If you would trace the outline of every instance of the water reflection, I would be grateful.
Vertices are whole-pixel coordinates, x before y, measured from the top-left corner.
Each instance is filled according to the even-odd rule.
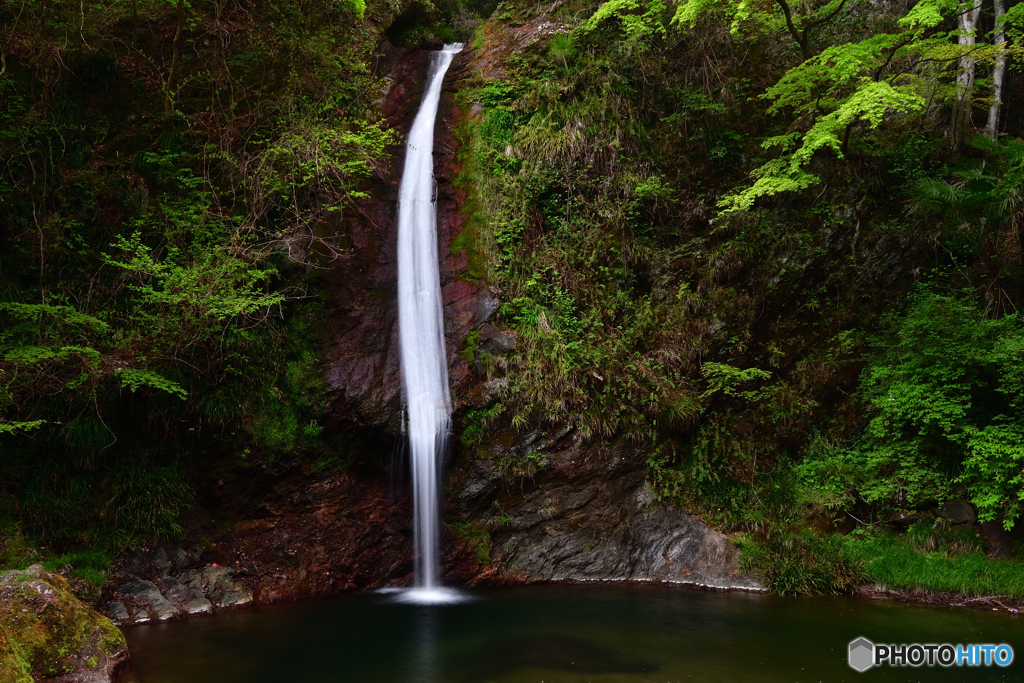
[[[410,664],[410,668],[405,680],[427,683],[443,683],[439,666],[438,657],[439,621],[441,614],[437,609],[428,606],[424,606],[416,610],[413,620],[415,625],[415,649]]]
[[[539,683],[648,683],[764,681],[772,683],[867,680],[846,666],[846,645],[860,635],[878,642],[1006,642],[1024,654],[1024,631],[1020,619],[1009,614],[891,604],[849,599],[781,599],[770,596],[651,586],[541,586],[468,592],[474,599],[450,605],[416,605],[397,602],[394,595],[367,594],[257,608],[188,621],[127,629],[138,683]],[[875,681],[1022,681],[1020,663],[1005,669],[874,669],[865,675]]]

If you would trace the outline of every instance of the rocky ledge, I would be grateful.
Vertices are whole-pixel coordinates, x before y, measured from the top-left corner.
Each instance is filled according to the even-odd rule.
[[[38,564],[25,570],[0,573],[0,680],[4,683],[32,683],[37,680],[58,683],[104,683],[112,680],[128,661],[128,652],[125,638],[110,620],[97,613],[75,596],[64,578],[47,572]]]
[[[171,545],[139,553],[122,568],[128,571],[117,583],[105,608],[107,616],[118,625],[125,625],[212,612],[219,609],[230,608],[250,603],[253,598],[252,592],[236,573],[234,568],[216,563],[203,563],[200,559],[203,553],[198,549],[188,550]]]
[[[549,581],[634,581],[690,584],[708,587],[754,590],[762,588],[754,576],[738,571],[739,550],[727,537],[682,511],[660,502],[647,484],[643,454],[623,439],[610,444],[589,442],[577,432],[565,429],[549,434],[536,429],[510,441],[506,437],[482,446],[478,452],[486,457],[471,460],[456,477],[450,511],[488,531],[493,569],[502,577],[526,582]],[[543,463],[532,475],[516,469],[514,463]]]

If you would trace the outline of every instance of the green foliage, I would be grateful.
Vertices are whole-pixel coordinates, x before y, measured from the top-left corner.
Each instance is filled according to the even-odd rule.
[[[1024,434],[1024,420],[1019,399],[1024,369],[1024,348],[1021,344],[1021,322],[1016,314],[993,319],[963,298],[920,289],[912,296],[905,316],[897,319],[889,336],[880,341],[880,354],[864,371],[861,390],[876,411],[859,445],[853,450],[868,478],[861,490],[866,500],[911,506],[954,496],[962,485],[978,509],[980,520],[1002,519],[1007,529],[1013,526],[1024,498],[1021,439]]]
[[[170,249],[164,259],[154,258],[150,247],[145,245],[138,231],[128,237],[118,236],[111,245],[122,252],[119,256],[106,257],[106,264],[122,269],[128,281],[140,283],[128,285],[135,293],[136,315],[142,317],[150,334],[156,337],[172,338],[177,334],[218,329],[220,322],[251,316],[283,301],[282,294],[266,294],[261,291],[263,283],[276,274],[275,269],[258,269],[243,261],[216,250],[202,251],[189,258],[176,249]]]
[[[13,497],[26,534],[58,551],[86,545],[115,554],[143,540],[180,534],[181,514],[192,502],[184,453],[199,453],[245,467],[258,467],[310,448],[335,465],[345,460],[345,447],[321,436],[316,327],[291,324],[313,308],[296,301],[315,297],[315,271],[338,253],[337,243],[320,235],[342,233],[340,215],[363,197],[359,186],[384,163],[397,135],[382,124],[374,93],[381,87],[368,68],[376,34],[362,25],[366,4],[361,0],[326,0],[300,5],[282,0],[245,0],[229,8],[207,4],[188,4],[179,44],[176,6],[161,0],[126,3],[13,3],[0,1],[0,22],[9,19],[0,78],[0,180],[5,219],[0,226],[0,377],[0,494]],[[212,40],[209,26],[224,29]]]
[[[341,211],[345,205],[367,195],[356,188],[377,166],[384,157],[387,146],[397,144],[397,133],[377,122],[359,121],[349,127],[340,127],[335,123],[312,119],[297,121],[277,139],[269,143],[254,162],[255,167],[250,180],[253,189],[252,208],[247,220],[258,225],[269,218],[275,222],[274,237],[283,237],[311,229],[331,212]],[[322,202],[326,204],[321,208],[311,208]]]
[[[718,203],[725,213],[750,209],[758,198],[806,189],[820,180],[805,169],[819,151],[830,150],[840,158],[844,157],[847,136],[854,124],[865,123],[869,129],[875,129],[894,115],[909,116],[920,112],[925,105],[925,98],[915,90],[915,85],[893,85],[888,82],[873,80],[865,74],[883,58],[887,49],[892,50],[897,42],[897,36],[881,35],[860,43],[831,48],[788,73],[764,95],[776,101],[769,112],[788,107],[818,116],[806,133],[791,133],[766,139],[762,146],[767,149],[778,148],[781,153],[754,171],[755,182],[750,187],[726,196]],[[846,97],[834,98],[834,93],[844,93]]]
[[[478,330],[473,330],[467,335],[464,347],[460,352],[467,362],[472,363],[476,360],[478,351],[479,342],[481,334]]]
[[[175,395],[183,400],[187,399],[188,394],[180,385],[161,376],[151,371],[127,368],[118,371],[118,376],[123,386],[134,392],[142,387],[149,387]]]
[[[769,590],[780,595],[836,595],[852,592],[865,578],[862,561],[849,550],[843,537],[836,534],[819,537],[808,530],[797,532],[776,533],[766,539],[742,538],[737,542],[742,551],[740,566],[742,570],[756,572]]]
[[[493,461],[506,482],[517,482],[525,479],[532,480],[536,475],[538,471],[547,466],[547,459],[545,453],[538,451],[532,451],[520,454],[511,452],[500,455]]]
[[[847,4],[846,0],[826,0],[802,4],[792,8],[787,0],[778,0],[766,2],[753,2],[749,0],[684,0],[678,4],[671,24],[695,28],[699,21],[709,16],[730,25],[730,33],[740,38],[788,30],[791,39],[798,43],[805,59],[811,55],[812,49],[810,43],[812,32],[826,25],[838,16]]]
[[[861,539],[849,538],[846,542],[847,551],[864,566],[866,577],[872,582],[894,589],[913,589],[930,592],[952,592],[968,596],[1005,596],[1018,599],[1024,596],[1024,578],[1018,561],[987,558],[973,531],[950,533],[919,525],[911,528],[905,536],[884,533],[872,534]]]
[[[785,193],[802,192],[821,180],[810,168],[815,157],[828,150],[842,160],[848,154],[851,136],[859,130],[861,136],[879,129],[894,129],[925,113],[928,105],[962,96],[948,86],[956,75],[961,53],[969,49],[971,64],[985,64],[994,59],[999,50],[979,45],[952,45],[947,34],[939,32],[947,18],[957,12],[957,4],[945,0],[917,3],[907,15],[862,39],[828,46],[819,52],[811,47],[809,31],[821,27],[841,14],[847,0],[834,0],[799,17],[784,0],[766,4],[689,0],[678,7],[673,23],[695,26],[698,17],[715,13],[732,20],[732,30],[753,37],[764,31],[779,31],[783,25],[800,45],[803,62],[789,69],[761,96],[772,101],[767,114],[788,114],[797,119],[785,134],[766,137],[761,146],[771,155],[750,173],[754,181],[750,186],[727,193],[718,203],[723,214],[750,210],[757,200]],[[776,3],[782,10],[785,21],[775,13],[764,11]]]
[[[755,368],[743,370],[724,364],[707,362],[703,364],[701,371],[708,383],[708,388],[702,395],[702,399],[720,392],[726,396],[742,398],[748,400],[756,400],[762,396],[762,391],[739,391],[739,387],[753,381],[771,379],[772,373]]]
[[[477,564],[483,567],[489,566],[491,558],[491,541],[489,532],[470,521],[445,523],[447,529],[468,543],[472,551]]]
[[[479,443],[487,432],[487,427],[499,416],[503,413],[505,406],[500,403],[496,403],[486,408],[476,409],[468,411],[465,418],[465,424],[461,432],[460,439],[461,443],[467,446],[471,446]]]
[[[662,0],[651,0],[643,4],[635,0],[607,0],[601,4],[597,10],[581,28],[581,32],[585,34],[593,31],[602,24],[612,19],[617,19],[630,42],[638,44],[656,37],[667,37],[667,31],[663,18],[668,8]]]
[[[835,0],[799,4],[689,0],[663,12],[643,0],[605,3],[580,25],[575,6],[550,10],[571,32],[557,34],[504,61],[501,80],[468,82],[464,135],[472,168],[478,241],[492,251],[488,282],[503,290],[496,323],[515,333],[518,347],[503,358],[481,361],[490,378],[508,382],[495,407],[468,415],[462,441],[469,449],[519,430],[569,427],[583,439],[632,440],[647,454],[648,481],[659,496],[719,528],[747,533],[747,566],[764,570],[778,592],[847,592],[864,577],[859,561],[831,531],[902,509],[967,495],[987,517],[1006,520],[1020,500],[1019,430],[1014,390],[1020,260],[1014,120],[1000,145],[977,142],[969,160],[950,160],[943,122],[966,49],[948,29],[957,7],[945,0],[881,7]],[[879,316],[900,307],[910,283],[935,258],[940,291],[970,286],[963,310],[904,324],[905,315]],[[980,43],[970,50],[978,71],[975,92],[981,105],[995,50]],[[481,30],[491,44],[525,13],[510,9]],[[966,366],[965,375],[925,376],[945,357],[943,374]],[[946,403],[962,408],[961,414],[939,419]],[[975,335],[962,345],[943,341],[962,333]],[[889,326],[893,334],[871,341],[871,332]],[[896,341],[903,328],[917,330],[914,339]],[[928,183],[935,201],[912,191]]]
[[[323,427],[311,416],[316,398],[324,386],[314,354],[309,350],[303,350],[301,355],[288,362],[280,379],[280,385],[265,386],[260,397],[260,410],[255,414],[251,429],[255,443],[265,448],[270,459],[293,452],[298,448],[320,446],[320,437]]]
[[[912,189],[915,210],[947,219],[960,234],[970,230],[975,233],[971,242],[977,244],[983,236],[999,233],[1001,227],[1019,230],[1024,213],[1024,141],[1017,138],[1005,138],[997,143],[981,136],[973,136],[968,143],[986,154],[983,160],[968,160],[948,169],[950,180],[929,176],[921,177]]]
[[[548,50],[552,56],[563,61],[563,65],[568,69],[568,59],[572,58],[576,53],[577,49],[576,41],[571,33],[556,34],[548,44]],[[486,103],[492,104],[490,101]]]
[[[1,514],[0,519],[0,572],[12,569],[24,569],[34,563],[38,562],[40,557],[38,550],[29,543],[22,532],[19,524],[11,519],[7,514]]]
[[[43,564],[44,568],[50,572],[67,573],[73,578],[81,579],[98,588],[102,588],[106,583],[106,572],[111,566],[111,562],[108,556],[101,552],[93,550],[85,550],[62,555],[46,560]]]
[[[865,473],[858,459],[841,445],[829,442],[820,433],[816,433],[810,444],[805,460],[793,468],[800,481],[800,491],[798,502],[821,514],[827,515],[852,509],[857,500],[858,493],[865,480]]]

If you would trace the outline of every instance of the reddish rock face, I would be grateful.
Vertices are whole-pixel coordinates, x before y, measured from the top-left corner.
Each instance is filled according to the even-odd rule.
[[[397,311],[397,195],[404,162],[404,144],[392,148],[392,167],[374,177],[364,189],[369,195],[347,219],[338,243],[350,246],[347,253],[329,265],[321,287],[328,321],[329,346],[324,365],[324,377],[334,393],[330,427],[347,433],[399,435],[401,429],[402,392]],[[470,372],[469,364],[459,353],[469,332],[483,324],[496,307],[494,295],[481,283],[465,279],[469,264],[464,251],[451,255],[451,244],[462,230],[462,197],[452,185],[457,172],[454,132],[460,115],[454,103],[453,86],[464,75],[467,53],[459,54],[448,71],[438,115],[434,150],[438,216],[438,242],[451,392],[454,406],[464,405],[478,381]],[[391,84],[382,110],[389,125],[405,137],[421,102],[429,53],[415,50],[401,57],[390,73]]]
[[[281,484],[275,493],[282,506],[269,516],[241,521],[217,539],[213,559],[235,568],[240,578],[252,589],[255,603],[263,603],[330,594],[345,590],[408,585],[412,579],[411,501],[407,494],[393,500],[387,486],[346,472],[293,477]],[[477,583],[490,575],[491,570],[477,566],[467,542],[448,534],[443,534],[443,574],[447,583],[460,585]]]
[[[329,594],[347,589],[409,584],[412,578],[412,505],[408,490],[397,495],[379,469],[369,473],[322,473],[294,471],[270,482],[254,483],[259,510],[240,511],[244,520],[210,537],[217,545],[211,558],[238,570],[238,575],[252,590],[255,603]],[[367,443],[385,444],[401,439],[402,390],[397,308],[397,203],[405,144],[392,148],[392,166],[374,176],[362,190],[369,194],[345,220],[335,239],[347,251],[329,264],[319,283],[327,320],[328,348],[322,373],[333,394],[327,428]],[[451,392],[455,410],[480,393],[479,381],[459,352],[471,330],[481,327],[497,307],[495,295],[482,283],[467,279],[468,261],[464,252],[451,253],[451,243],[461,233],[463,196],[452,185],[458,173],[454,133],[459,118],[452,85],[464,76],[467,54],[457,56],[448,73],[438,115],[434,151],[438,214],[437,231]],[[388,58],[391,84],[382,108],[388,124],[404,136],[409,130],[421,101],[429,53],[390,51]],[[445,581],[454,584],[474,583],[489,577],[492,571],[478,566],[468,543],[446,532],[442,542]]]

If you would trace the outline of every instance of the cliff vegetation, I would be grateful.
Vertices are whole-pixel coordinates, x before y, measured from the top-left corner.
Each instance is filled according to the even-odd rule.
[[[459,82],[458,170],[463,229],[451,249],[466,253],[465,279],[486,282],[501,298],[493,323],[515,341],[498,350],[474,330],[453,350],[499,388],[456,414],[457,468],[465,469],[492,444],[533,430],[574,435],[591,443],[624,443],[644,461],[654,495],[734,537],[746,564],[779,593],[843,593],[869,580],[895,587],[1023,596],[1015,553],[1024,489],[1024,340],[1019,306],[1024,295],[1024,81],[1018,68],[1024,5],[1003,0],[821,1],[647,0],[411,3],[380,0],[0,0],[0,522],[3,565],[23,567],[42,556],[101,586],[111,558],[213,522],[195,497],[204,477],[244,489],[254,471],[272,477],[292,467],[345,470],[363,444],[330,422],[330,391],[321,372],[332,309],[321,285],[338,257],[358,251],[346,227],[370,196],[366,186],[387,180],[400,134],[382,117],[390,70],[403,52],[465,39],[471,71]],[[531,452],[496,460],[505,481],[530,481],[548,465],[543,453]],[[468,519],[448,525],[471,540],[479,563],[491,561],[488,531]]]

